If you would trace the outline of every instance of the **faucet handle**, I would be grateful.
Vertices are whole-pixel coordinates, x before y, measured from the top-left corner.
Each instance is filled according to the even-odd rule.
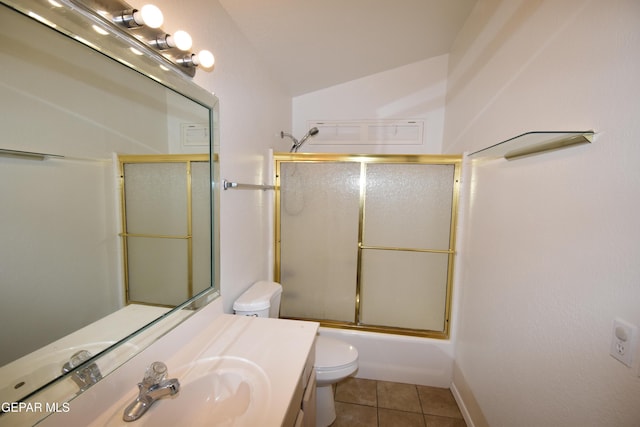
[[[146,369],[144,377],[142,382],[146,385],[150,385],[157,384],[163,381],[167,376],[167,366],[163,362],[155,361]]]
[[[72,378],[75,383],[80,387],[80,391],[84,391],[89,387],[103,378],[97,363],[92,363],[85,367],[78,369],[77,368],[84,363],[89,360],[92,356],[90,352],[86,350],[80,350],[72,355],[70,359],[62,367],[62,373],[68,373],[74,371]]]
[[[68,363],[70,368],[74,368],[80,365],[91,358],[92,356],[90,352],[86,350],[80,350],[72,355]]]

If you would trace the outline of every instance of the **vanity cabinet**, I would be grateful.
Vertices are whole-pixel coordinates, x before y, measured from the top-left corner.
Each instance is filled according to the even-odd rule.
[[[289,406],[285,419],[283,423],[283,427],[316,427],[316,375],[314,367],[315,363],[315,341],[309,351],[303,371],[301,374],[292,399]]]

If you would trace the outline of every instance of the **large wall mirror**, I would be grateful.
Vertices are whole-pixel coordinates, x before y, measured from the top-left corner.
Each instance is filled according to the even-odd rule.
[[[42,0],[3,0],[0,10],[0,295],[0,402],[17,402],[47,390],[50,400],[67,400],[84,390],[218,295],[217,156],[217,99],[169,67],[131,53],[125,39],[92,32],[90,23],[67,3]],[[76,375],[81,368],[92,377],[84,383]]]

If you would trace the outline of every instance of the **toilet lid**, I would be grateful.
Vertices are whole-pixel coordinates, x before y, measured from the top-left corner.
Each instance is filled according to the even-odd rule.
[[[316,358],[315,363],[315,368],[325,369],[340,368],[340,367],[354,363],[358,358],[358,353],[356,348],[346,342],[336,339],[319,335],[316,338],[316,347],[315,354]]]
[[[241,311],[245,311],[249,312],[254,311],[258,311],[269,308],[271,304],[271,298],[275,295],[282,293],[282,287],[279,283],[263,281],[259,281],[254,284],[239,297],[233,304],[233,308],[236,312]]]

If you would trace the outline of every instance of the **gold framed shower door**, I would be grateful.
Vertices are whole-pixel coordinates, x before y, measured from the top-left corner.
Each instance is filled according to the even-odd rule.
[[[353,311],[353,321],[325,319],[309,316],[281,316],[296,319],[318,321],[323,326],[348,329],[445,339],[449,338],[453,276],[454,268],[457,219],[459,202],[462,155],[412,155],[346,154],[282,153],[276,153],[274,157],[275,165],[275,270],[275,280],[282,283],[285,295],[287,291],[287,282],[283,283],[282,270],[282,177],[283,165],[290,163],[360,163],[360,168],[357,251],[357,270],[353,289],[355,296]],[[428,248],[365,244],[364,239],[367,198],[366,190],[367,182],[367,166],[373,164],[440,165],[453,165],[453,179],[450,203],[451,208],[448,235],[448,248]],[[442,254],[447,259],[444,307],[441,330],[422,329],[410,327],[401,327],[363,322],[362,278],[363,256],[366,250],[368,254],[375,251],[434,254]]]
[[[160,155],[118,155],[120,202],[122,229],[120,235],[122,239],[123,268],[124,272],[124,290],[125,304],[133,303],[166,307],[173,307],[184,300],[193,296],[196,292],[194,288],[193,205],[193,184],[192,163],[207,163],[211,160],[209,154],[162,154]],[[185,203],[183,207],[185,214],[185,233],[143,233],[131,232],[128,219],[127,202],[125,166],[135,164],[177,164],[184,164],[185,194]],[[186,297],[175,303],[152,302],[141,298],[131,298],[130,262],[129,245],[131,239],[149,239],[157,242],[178,241],[184,241],[186,245],[186,271],[184,281],[186,288]]]

